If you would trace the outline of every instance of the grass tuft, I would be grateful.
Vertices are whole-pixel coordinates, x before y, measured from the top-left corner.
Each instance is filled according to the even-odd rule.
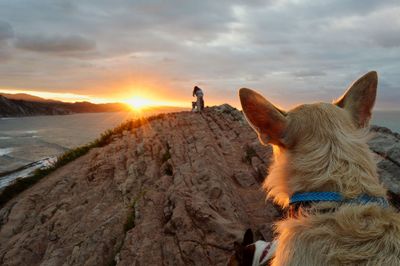
[[[163,155],[161,161],[162,159],[162,163],[164,163],[168,161],[171,157],[170,149],[172,148],[170,146],[167,142],[166,145],[166,151]]]
[[[124,231],[126,232],[135,227],[135,212],[134,208],[129,212],[129,216],[128,214],[126,221],[124,225]]]
[[[164,173],[169,176],[172,176],[173,174],[173,166],[169,163],[167,163],[165,169]]]
[[[142,197],[147,193],[147,190],[141,190],[132,201],[130,207],[129,205],[130,211],[128,214],[126,221],[124,225],[124,231],[125,233],[131,229],[135,227],[136,217],[136,208],[137,204]]]

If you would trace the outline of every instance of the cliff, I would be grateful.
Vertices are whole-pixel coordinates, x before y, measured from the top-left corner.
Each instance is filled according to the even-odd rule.
[[[265,200],[264,194],[260,189],[272,153],[271,148],[260,145],[255,134],[245,121],[241,113],[227,104],[219,107],[207,108],[203,114],[185,112],[160,115],[141,123],[141,126],[114,136],[111,144],[101,148],[95,148],[85,155],[50,174],[35,185],[8,202],[0,211],[0,265],[224,265],[233,247],[232,243],[241,237],[245,229],[250,227],[271,240],[271,225],[280,215],[273,205]],[[371,140],[371,147],[381,149],[376,151],[384,180],[395,190],[399,188],[400,154],[399,141],[395,134],[380,128],[375,128],[377,136]]]
[[[76,113],[99,112],[107,112],[128,111],[129,107],[124,104],[116,103],[99,104],[95,104],[87,102],[83,102],[69,103],[57,101],[34,101],[35,98],[30,98],[33,100],[27,101],[28,100],[13,99],[7,98],[1,95],[0,96],[0,117],[21,116],[48,115],[62,115]],[[25,97],[24,99],[30,99]]]

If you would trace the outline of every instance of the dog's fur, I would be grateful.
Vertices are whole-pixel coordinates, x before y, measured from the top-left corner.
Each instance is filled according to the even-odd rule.
[[[273,144],[275,160],[263,185],[268,197],[283,207],[287,207],[290,195],[297,192],[308,192],[327,191],[340,192],[346,199],[354,198],[362,194],[379,197],[386,197],[386,191],[379,181],[375,162],[366,142],[368,137],[367,127],[375,100],[377,85],[377,73],[373,71],[366,74],[354,83],[341,98],[332,104],[320,103],[301,105],[287,112],[280,110],[256,92],[248,89],[241,89],[239,93],[244,113],[248,121],[258,134],[261,142]],[[272,265],[372,265],[400,265],[400,216],[393,207],[385,208],[376,204],[345,204],[324,202],[313,204],[309,211],[301,211],[296,218],[288,218],[276,223],[278,246]],[[317,212],[321,208],[336,208],[334,212]]]

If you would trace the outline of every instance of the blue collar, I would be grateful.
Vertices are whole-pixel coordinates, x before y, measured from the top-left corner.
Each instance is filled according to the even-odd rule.
[[[337,192],[308,192],[304,193],[296,193],[291,196],[289,203],[290,205],[298,203],[313,202],[324,202],[329,201],[333,202],[352,203],[362,204],[375,203],[383,207],[388,207],[389,204],[386,198],[382,197],[375,197],[364,194],[353,199],[345,199],[341,193]]]

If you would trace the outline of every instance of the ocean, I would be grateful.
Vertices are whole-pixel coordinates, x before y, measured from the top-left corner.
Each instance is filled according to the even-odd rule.
[[[0,118],[0,188],[10,182],[5,180],[12,180],[18,177],[18,173],[4,173],[23,167],[22,172],[27,173],[36,168],[44,166],[55,159],[59,155],[67,150],[87,143],[93,140],[106,130],[112,128],[129,119],[136,118],[134,113],[121,112],[119,113],[101,113],[79,114],[59,116],[43,116],[12,118]],[[387,127],[396,132],[400,132],[400,111],[375,111],[373,117],[371,124]]]
[[[395,132],[400,133],[400,111],[374,111],[372,119],[371,124],[386,127],[390,129]]]
[[[114,127],[131,118],[135,118],[135,113],[121,112],[119,113],[96,113],[65,115],[24,117],[12,118],[0,118],[0,177],[4,173],[43,159],[56,157],[67,150],[87,143],[93,140],[106,130]]]

